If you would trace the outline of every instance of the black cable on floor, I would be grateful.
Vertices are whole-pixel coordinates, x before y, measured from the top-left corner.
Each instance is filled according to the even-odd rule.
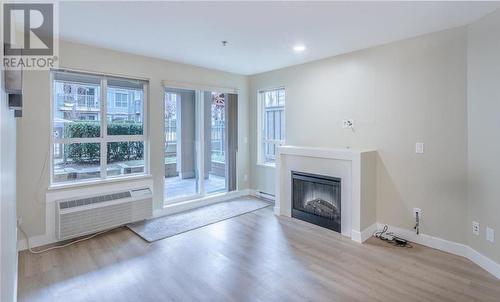
[[[400,247],[413,248],[413,247],[408,240],[398,237],[392,232],[388,232],[388,227],[386,224],[381,231],[378,231],[373,234],[373,236],[381,240],[392,244],[395,246]]]

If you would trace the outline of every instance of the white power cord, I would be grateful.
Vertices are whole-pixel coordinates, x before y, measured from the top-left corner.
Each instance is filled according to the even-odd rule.
[[[90,239],[102,234],[106,233],[115,229],[117,228],[114,228],[102,231],[86,237],[61,245],[50,247],[46,249],[34,251],[30,246],[29,239],[27,235],[21,227],[22,226],[18,226],[18,227],[20,231],[24,236],[27,243],[27,247],[28,251],[34,254],[40,254],[48,251],[67,247],[68,246]]]

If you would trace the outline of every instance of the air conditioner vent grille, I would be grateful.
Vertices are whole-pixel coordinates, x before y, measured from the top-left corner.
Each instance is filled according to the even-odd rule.
[[[60,210],[61,209],[65,209],[70,208],[87,205],[91,204],[104,202],[114,200],[131,197],[131,194],[130,191],[116,193],[104,195],[92,197],[80,199],[70,200],[62,202],[59,203]]]

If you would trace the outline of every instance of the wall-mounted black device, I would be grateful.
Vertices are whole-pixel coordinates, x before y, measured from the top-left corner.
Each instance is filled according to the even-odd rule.
[[[8,93],[8,104],[10,109],[22,110],[22,94],[14,94],[10,93],[9,95]]]
[[[8,104],[10,109],[14,109],[14,117],[18,118],[22,117],[22,94],[14,94],[10,93],[9,95],[8,93]]]

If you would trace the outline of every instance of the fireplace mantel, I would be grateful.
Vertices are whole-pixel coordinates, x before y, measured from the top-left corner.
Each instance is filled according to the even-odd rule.
[[[341,148],[322,148],[306,147],[292,146],[286,145],[284,146],[278,146],[278,153],[281,155],[289,155],[304,156],[322,158],[336,159],[343,160],[352,160],[358,157],[363,153],[377,152],[373,149],[363,149]]]
[[[376,150],[368,149],[332,148],[333,149],[293,146],[280,146],[277,151],[276,166],[276,185],[277,183],[275,214],[291,217],[291,171],[297,171],[341,178],[342,182],[342,209],[342,234],[360,243],[369,238],[376,222],[376,193],[375,189],[376,165]]]

